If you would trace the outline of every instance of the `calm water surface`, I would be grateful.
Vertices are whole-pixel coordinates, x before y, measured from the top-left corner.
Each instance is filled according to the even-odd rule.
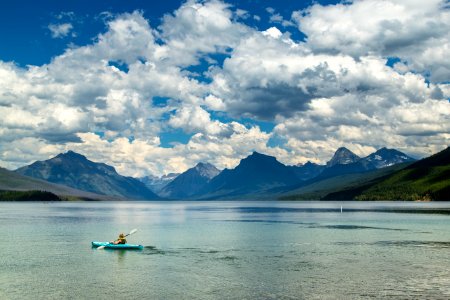
[[[382,212],[387,207],[410,207],[418,209],[450,205],[435,203],[367,203],[315,202],[153,202],[83,203],[0,203],[0,227],[3,236],[0,251],[0,299],[82,299],[87,298],[106,299],[110,298],[179,299],[291,299],[416,298],[450,298],[450,215]],[[91,240],[106,241],[116,238],[118,232],[128,232],[134,228],[140,230],[127,241],[145,245],[144,251],[117,251],[91,249]],[[375,208],[379,211],[359,211],[354,209]]]

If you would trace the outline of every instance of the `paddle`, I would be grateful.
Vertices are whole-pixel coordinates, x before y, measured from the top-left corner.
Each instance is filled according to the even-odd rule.
[[[126,237],[133,234],[137,232],[137,229],[134,229],[130,231],[131,232],[124,236]],[[98,250],[106,248],[104,247],[106,246],[101,246],[97,248]]]

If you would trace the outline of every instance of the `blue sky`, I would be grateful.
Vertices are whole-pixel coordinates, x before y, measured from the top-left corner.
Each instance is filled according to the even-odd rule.
[[[201,161],[211,163],[220,168],[235,166],[240,159],[255,151],[273,155],[286,164],[304,163],[308,160],[324,164],[338,147],[345,146],[359,155],[367,155],[382,147],[396,148],[418,158],[446,148],[450,137],[449,102],[450,64],[448,60],[450,45],[450,14],[448,1],[432,0],[426,2],[361,0],[357,1],[280,1],[269,0],[227,1],[212,0],[203,1],[82,1],[12,1],[0,5],[0,113],[4,116],[0,122],[0,166],[12,169],[69,150],[79,151],[93,160],[109,163],[126,175],[139,176],[183,171]]]
[[[107,12],[116,14],[138,10],[144,10],[146,18],[152,22],[159,22],[163,14],[170,12],[179,7],[181,1],[162,1],[156,5],[148,6],[142,6],[146,1],[135,0],[125,1],[53,1],[19,1],[4,2],[0,11],[0,17],[3,24],[0,29],[2,44],[0,55],[4,60],[13,60],[21,65],[32,64],[39,65],[50,62],[51,58],[63,52],[69,42],[80,45],[88,43],[100,33],[105,31],[105,23],[101,14]],[[69,35],[63,38],[57,39],[52,38],[51,33],[48,29],[48,25],[52,23],[58,24],[66,22],[73,24],[76,37]]]
[[[23,66],[28,64],[39,65],[50,62],[51,58],[63,52],[69,42],[78,45],[83,45],[88,43],[100,33],[105,31],[104,12],[116,14],[141,10],[146,19],[154,26],[158,26],[163,15],[174,11],[181,5],[182,1],[170,0],[156,2],[152,1],[133,0],[127,1],[118,0],[106,1],[61,1],[49,0],[39,1],[19,0],[3,3],[0,12],[0,18],[3,25],[0,29],[1,42],[0,57],[7,62],[11,60]],[[267,7],[275,8],[278,13],[288,19],[292,11],[307,8],[313,1],[292,1],[258,0],[237,1],[226,1],[236,7],[253,12],[261,17],[261,21],[247,20],[247,24],[263,29],[268,27],[270,15],[266,10]],[[52,38],[51,33],[48,29],[48,25],[52,23],[58,24],[66,22],[71,23],[76,36],[69,35],[63,38],[57,39]],[[314,1],[325,4],[337,3],[340,1]],[[302,36],[297,31],[298,39]]]

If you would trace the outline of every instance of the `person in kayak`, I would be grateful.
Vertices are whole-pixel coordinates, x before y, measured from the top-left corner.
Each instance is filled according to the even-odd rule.
[[[119,238],[117,240],[109,242],[112,244],[125,244],[127,243],[127,239],[126,241],[124,233],[120,233],[119,236]]]

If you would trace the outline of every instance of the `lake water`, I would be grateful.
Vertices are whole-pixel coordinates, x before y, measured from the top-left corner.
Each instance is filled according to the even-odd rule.
[[[423,208],[450,207],[449,203],[406,203],[298,202],[129,202],[112,203],[67,202],[63,203],[0,203],[0,226],[3,243],[0,249],[0,299],[125,299],[343,299],[366,298],[450,298],[450,215],[384,212],[386,208],[410,208],[419,210]],[[128,242],[146,245],[143,251],[120,251],[91,249],[91,240],[108,241],[116,238],[119,232],[128,232],[137,227],[139,231],[128,238]]]

